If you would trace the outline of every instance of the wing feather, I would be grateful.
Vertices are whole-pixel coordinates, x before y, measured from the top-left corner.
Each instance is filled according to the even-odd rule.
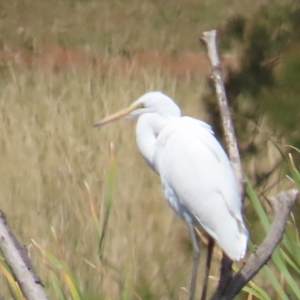
[[[244,226],[240,226],[243,222],[241,213],[242,203],[238,193],[237,184],[228,158],[222,147],[215,138],[209,126],[203,122],[188,117],[176,118],[165,127],[158,137],[156,144],[155,159],[155,163],[161,177],[167,200],[176,211],[180,214],[183,207],[192,214],[202,225],[207,231],[220,245],[226,253],[234,259],[239,259],[244,255],[247,239],[245,236],[247,232]],[[233,243],[238,244],[236,249],[231,250]],[[174,206],[174,199],[179,202]],[[174,195],[169,198],[168,195]]]

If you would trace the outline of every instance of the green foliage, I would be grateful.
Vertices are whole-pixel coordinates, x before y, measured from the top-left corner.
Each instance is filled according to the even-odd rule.
[[[0,275],[4,277],[8,286],[11,296],[16,300],[25,300],[25,299],[22,294],[22,293],[18,284],[15,280],[12,272],[10,268],[6,262],[5,263],[4,256],[3,258],[1,251],[0,254]]]
[[[299,286],[300,272],[299,274],[300,269],[299,250],[300,252],[299,233],[297,227],[292,217],[288,220],[288,225],[283,237],[282,242],[275,250],[272,255],[271,262],[262,269],[266,274],[272,286],[273,290],[268,291],[268,295],[274,295],[272,299],[278,298],[279,299],[300,299],[300,290]],[[246,188],[247,198],[250,200],[251,204],[254,208],[260,222],[263,226],[266,235],[270,226],[270,221],[266,210],[262,205],[249,183],[248,183]],[[280,282],[276,277],[273,268],[276,267],[279,272],[281,278]]]
[[[233,114],[236,132],[241,155],[246,162],[252,160],[269,155],[266,145],[266,139],[278,143],[289,143],[299,148],[300,143],[300,136],[298,130],[300,123],[299,81],[300,77],[300,43],[299,26],[300,5],[299,1],[286,1],[279,3],[271,2],[259,8],[255,14],[249,17],[239,14],[234,15],[224,26],[221,30],[220,39],[220,44],[223,49],[235,51],[238,62],[238,67],[226,69],[225,86],[229,103]],[[215,102],[213,87],[204,98],[206,107],[210,114],[210,120],[218,137],[222,138],[222,129],[219,114]],[[262,170],[258,167],[248,174],[250,180],[257,186],[264,186],[269,175],[273,174],[274,165],[272,164]]]
[[[52,281],[54,291],[58,300],[64,300],[68,298],[75,300],[79,300],[83,299],[79,290],[79,286],[75,279],[74,275],[71,271],[67,264],[65,263],[63,259],[58,258],[52,253],[44,248],[40,245],[35,242],[34,243],[41,252],[45,260],[49,267],[49,274]],[[60,279],[57,277],[56,272],[60,275]],[[65,286],[67,289],[67,295],[66,297]]]

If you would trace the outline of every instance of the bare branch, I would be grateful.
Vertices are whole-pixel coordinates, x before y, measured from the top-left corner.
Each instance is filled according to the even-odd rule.
[[[283,191],[275,197],[269,198],[269,202],[270,202],[274,212],[274,220],[266,237],[262,243],[250,257],[240,271],[233,276],[224,290],[221,295],[217,291],[212,298],[212,300],[229,300],[234,298],[254,275],[257,273],[270,258],[277,245],[278,245],[282,238],[288,217],[299,194],[299,191],[295,189],[290,189],[292,190]]]
[[[269,199],[275,215],[274,220],[266,237],[255,253],[251,255],[244,266],[233,277],[231,267],[232,261],[223,254],[221,266],[221,271],[219,285],[211,300],[228,300],[233,299],[247,283],[263,266],[270,258],[272,254],[282,237],[288,217],[292,209],[293,205],[299,193],[296,189],[291,190],[282,192],[278,196]],[[239,190],[242,200],[244,197],[244,186],[242,169],[237,144],[232,121],[227,101],[224,85],[222,79],[222,73],[216,45],[216,30],[205,32],[200,40],[207,48],[209,58],[211,62],[212,70],[212,77],[214,81],[218,100],[226,144],[231,162],[239,186]]]
[[[26,299],[31,300],[46,300],[47,298],[43,290],[38,277],[33,275],[34,273],[28,257],[25,253],[24,248],[19,244],[9,228],[6,221],[4,212],[0,211],[0,248],[3,254],[5,260],[10,267],[12,271],[16,281],[17,281]],[[26,257],[27,266],[24,260],[25,255]]]
[[[28,254],[28,250],[26,246],[21,244],[17,239],[14,234],[9,225],[6,218],[5,213],[0,211],[0,216],[4,221],[5,226],[7,231],[13,242],[16,248],[19,252],[22,259],[27,267],[27,268],[31,273],[35,281],[35,283],[39,284],[43,286],[43,285],[40,278],[36,272],[34,270],[29,257]]]
[[[244,185],[243,176],[240,158],[233,124],[229,108],[224,85],[222,78],[222,71],[216,45],[216,29],[211,31],[203,32],[203,36],[199,40],[206,46],[212,69],[212,77],[214,81],[222,122],[223,129],[226,145],[233,170],[238,183],[239,193],[243,202],[244,196]],[[221,264],[221,271],[219,284],[217,289],[217,293],[221,293],[224,288],[225,288],[232,277],[232,261],[223,252],[223,258]]]
[[[216,29],[211,31],[203,32],[203,36],[199,39],[207,48],[208,55],[211,63],[212,71],[212,78],[214,82],[217,95],[220,112],[222,120],[222,124],[224,132],[224,136],[226,141],[226,145],[232,166],[238,183],[239,189],[240,194],[242,199],[244,198],[244,189],[243,176],[240,158],[236,140],[234,128],[229,109],[224,84],[222,78],[222,72],[220,62],[218,55],[216,43]]]

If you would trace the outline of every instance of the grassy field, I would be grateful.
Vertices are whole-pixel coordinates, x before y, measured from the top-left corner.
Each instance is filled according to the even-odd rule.
[[[39,251],[31,242],[31,238],[66,262],[76,277],[84,299],[187,299],[187,294],[181,287],[188,287],[191,265],[191,247],[186,226],[165,204],[158,177],[147,168],[136,149],[133,122],[122,121],[100,129],[93,129],[92,124],[107,114],[125,106],[147,91],[160,89],[178,101],[184,114],[204,119],[206,115],[201,104],[201,95],[205,89],[205,76],[208,72],[207,61],[196,51],[202,51],[197,39],[203,30],[221,26],[228,18],[237,13],[252,14],[263,1],[208,1],[204,0],[166,1],[91,1],[60,0],[36,1],[0,1],[0,103],[1,107],[0,124],[1,133],[0,140],[0,207],[6,213],[12,228],[23,243],[30,246],[30,255],[37,271],[41,276],[50,299],[55,299],[47,267]],[[105,243],[102,263],[98,257],[98,240],[90,209],[87,183],[96,206],[96,211],[101,225],[104,215],[104,206],[107,190],[107,179],[110,162],[109,145],[114,142],[116,169],[111,213]],[[218,258],[215,256],[214,276],[218,276],[217,267]],[[4,281],[0,280],[0,289],[6,293]],[[194,62],[204,67],[198,69]],[[211,287],[217,281],[211,280]]]

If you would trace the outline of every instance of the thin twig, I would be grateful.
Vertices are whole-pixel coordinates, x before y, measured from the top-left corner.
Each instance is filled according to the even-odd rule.
[[[6,221],[5,214],[0,210],[0,248],[3,254],[4,259],[10,267],[13,273],[15,279],[18,283],[26,299],[35,300],[48,300],[42,288],[40,280],[34,272],[29,259],[27,253],[17,240],[13,234]]]

